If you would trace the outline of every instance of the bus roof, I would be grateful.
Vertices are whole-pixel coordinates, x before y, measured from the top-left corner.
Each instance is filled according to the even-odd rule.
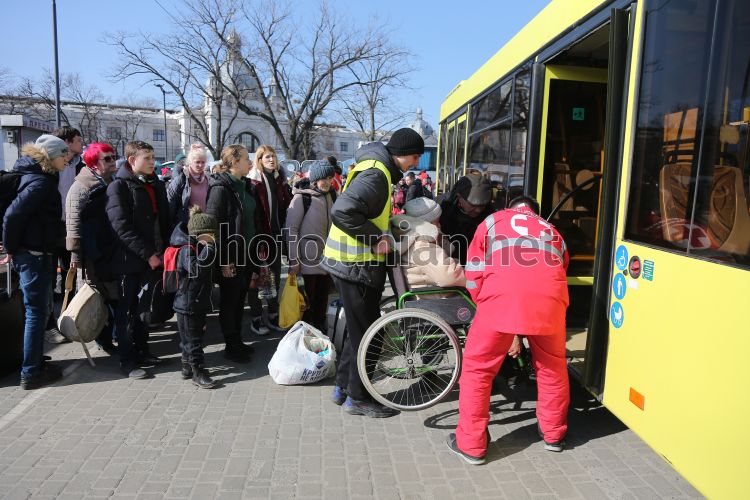
[[[609,0],[552,0],[549,4],[468,79],[460,82],[448,95],[441,106],[440,122],[465,105],[477,95],[491,86],[515,67],[522,63],[570,27]]]

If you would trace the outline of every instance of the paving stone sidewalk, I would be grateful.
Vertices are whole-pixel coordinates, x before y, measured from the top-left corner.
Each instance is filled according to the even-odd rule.
[[[80,346],[68,344],[53,348],[52,355],[69,371],[61,383],[29,393],[19,390],[17,374],[0,379],[0,499],[193,498],[376,498],[381,499],[504,498],[513,499],[534,498],[695,498],[701,495],[635,435],[579,389],[574,391],[567,451],[557,454],[544,451],[536,432],[533,395],[523,389],[511,400],[498,393],[492,398],[490,463],[477,468],[464,463],[447,450],[444,439],[458,421],[455,396],[431,409],[380,420],[349,416],[328,400],[332,381],[309,386],[280,387],[271,381],[266,368],[279,336],[253,337],[256,352],[250,365],[237,365],[222,359],[217,317],[209,318],[207,365],[224,386],[214,390],[200,390],[180,378],[178,341],[173,321],[161,332],[152,335],[153,351],[171,359],[148,380],[130,381],[121,377],[114,359],[96,351],[97,368],[86,366]]]

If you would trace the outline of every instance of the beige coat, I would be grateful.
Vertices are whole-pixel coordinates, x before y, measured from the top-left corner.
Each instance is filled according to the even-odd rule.
[[[437,226],[417,218],[401,215],[397,215],[391,219],[391,230],[397,241],[397,250],[401,256],[401,266],[405,269],[408,282],[411,287],[428,286],[448,287],[453,286],[465,286],[466,280],[463,269],[457,260],[450,257],[450,248],[447,240],[440,232]]]

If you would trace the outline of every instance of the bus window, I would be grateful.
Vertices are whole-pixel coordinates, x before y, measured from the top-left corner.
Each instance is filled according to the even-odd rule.
[[[440,124],[439,160],[438,173],[437,171],[438,179],[438,185],[437,187],[439,192],[447,192],[447,184],[445,176],[446,155],[447,131],[447,121]]]
[[[454,184],[464,173],[464,160],[465,154],[466,132],[466,119],[458,124],[457,129],[457,144],[456,165],[456,169],[454,173],[453,182]]]
[[[455,121],[448,128],[446,144],[446,160],[444,163],[444,170],[443,174],[446,182],[445,184],[446,192],[451,189],[454,183],[455,161],[455,131],[456,133]]]
[[[713,49],[712,34],[717,7],[717,0],[694,0],[688,6],[686,2],[657,2],[646,12],[646,31],[630,192],[625,237],[634,240],[722,261],[747,264],[750,251],[750,217],[748,202],[750,155],[750,71],[750,34],[743,23],[750,15],[750,4],[738,1],[729,2],[720,11]]]
[[[695,254],[745,265],[750,264],[750,141],[750,35],[747,29],[747,21],[750,17],[750,4],[745,1],[734,1],[718,12],[716,44],[723,50],[714,50],[705,119],[705,134],[702,141],[701,163],[696,188],[696,205],[692,222],[692,235],[688,240],[688,251]],[[696,233],[707,238],[703,241],[695,237]]]
[[[478,101],[472,108],[471,131],[477,131],[483,129],[498,121],[508,117],[511,108],[512,86],[512,80],[509,80]]]
[[[695,177],[694,170],[696,135],[701,126],[701,108],[704,95],[711,37],[710,28],[713,21],[708,9],[710,1],[700,0],[692,14],[686,9],[680,9],[680,2],[663,5],[661,9],[654,5],[646,14],[646,28],[637,123],[625,238],[686,252],[691,210],[690,194]]]

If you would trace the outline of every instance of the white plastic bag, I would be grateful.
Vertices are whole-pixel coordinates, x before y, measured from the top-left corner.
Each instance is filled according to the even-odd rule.
[[[324,335],[320,331],[303,321],[297,321],[280,341],[274,354],[268,365],[269,373],[274,382],[281,385],[290,385],[314,383],[334,375],[336,355],[332,342]]]

